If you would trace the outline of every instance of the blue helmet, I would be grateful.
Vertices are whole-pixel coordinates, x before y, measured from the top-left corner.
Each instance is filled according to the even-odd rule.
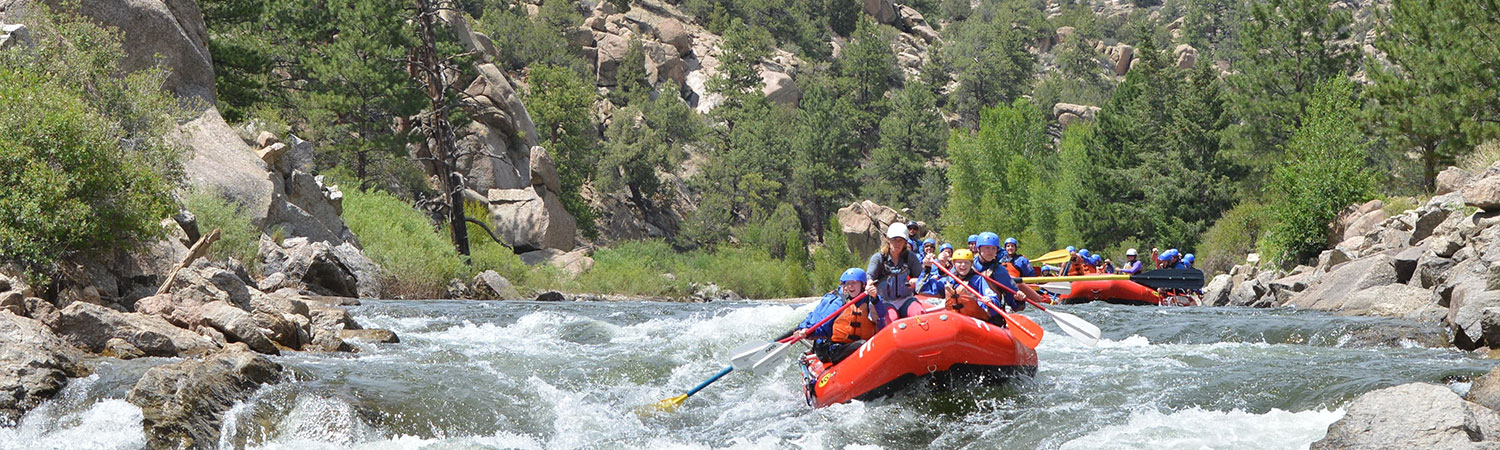
[[[1067,252],[1072,253],[1076,252],[1077,249],[1073,246],[1067,246],[1066,249]]]
[[[979,235],[969,235],[967,241],[969,244],[973,244],[977,242],[979,238]]]
[[[1162,254],[1168,258],[1176,257],[1180,254],[1178,250],[1176,249],[1170,249],[1165,252]]]
[[[936,245],[935,241],[932,239],[925,239],[921,242],[924,247],[927,245]]]
[[[1168,250],[1158,255],[1157,259],[1161,261],[1167,261],[1171,259],[1173,255],[1173,250]]]
[[[989,246],[1000,247],[1000,239],[998,235],[991,232],[982,232],[978,237],[978,246]]]
[[[1083,249],[1078,251],[1078,254],[1084,258],[1091,258],[1092,254],[1087,249]]]
[[[1093,255],[1090,259],[1090,264],[1097,266],[1101,264],[1103,258],[1099,255]]]
[[[1013,244],[1019,246],[1019,242],[1016,238],[1012,237],[1009,237],[1005,239],[1004,243],[1008,245]]]
[[[941,252],[947,250],[952,250],[955,248],[950,244],[946,243],[939,247],[938,251]]]
[[[840,281],[842,283],[852,281],[866,282],[867,278],[867,275],[865,270],[858,268],[849,268],[841,274]]]
[[[1195,260],[1195,258],[1194,254],[1190,253],[1189,253],[1184,256],[1184,261],[1190,264]]]

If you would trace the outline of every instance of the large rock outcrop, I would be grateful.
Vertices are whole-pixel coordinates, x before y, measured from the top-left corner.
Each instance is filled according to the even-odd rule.
[[[487,198],[492,222],[495,226],[495,232],[518,252],[526,252],[544,249],[557,249],[568,250],[573,248],[577,231],[577,222],[563,207],[556,193],[543,187],[535,185],[520,189],[493,189],[488,192]]]
[[[1447,387],[1422,383],[1412,383],[1369,392],[1362,395],[1348,406],[1346,415],[1329,426],[1327,436],[1311,445],[1311,449],[1352,449],[1397,448],[1453,449],[1494,448],[1500,445],[1493,441],[1500,440],[1500,414],[1473,402],[1467,402]]]
[[[86,370],[79,362],[84,355],[67,344],[42,323],[32,319],[16,315],[9,311],[0,310],[0,426],[8,426],[15,423],[24,413],[60,391],[67,384],[67,378],[83,376]]]
[[[235,403],[246,399],[262,385],[276,382],[281,379],[281,366],[238,345],[234,345],[200,360],[191,360],[154,367],[148,370],[126,396],[126,400],[140,407],[144,416],[143,424],[151,448],[216,448],[224,415]]]
[[[119,339],[141,350],[148,356],[170,357],[200,355],[220,348],[214,342],[203,336],[176,326],[160,317],[137,313],[122,313],[101,306],[79,302],[64,307],[49,321],[44,320],[47,326],[68,343],[95,353],[103,352],[111,339]]]
[[[902,219],[895,209],[879,205],[869,200],[856,202],[838,210],[836,214],[841,227],[841,231],[845,236],[849,251],[863,258],[878,251],[883,240],[883,234],[890,224]]]
[[[180,98],[194,100],[190,104],[201,108],[213,105],[216,100],[214,67],[207,46],[208,36],[198,3],[192,0],[84,0],[78,1],[42,0],[55,10],[73,11],[103,25],[116,28],[123,32],[125,57],[121,62],[121,69],[128,72],[154,67],[160,64],[169,69],[170,73],[163,87]],[[12,8],[22,8],[35,0],[24,0],[13,3]]]

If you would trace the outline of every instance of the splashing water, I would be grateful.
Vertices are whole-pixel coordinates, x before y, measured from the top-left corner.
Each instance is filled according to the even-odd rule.
[[[1027,312],[1049,332],[1038,350],[1041,363],[1036,377],[1002,385],[933,390],[920,387],[872,402],[853,402],[816,410],[806,407],[792,357],[770,377],[735,372],[691,398],[677,412],[638,416],[635,409],[679,394],[726,366],[730,351],[745,342],[764,341],[791,328],[810,308],[751,302],[703,304],[370,301],[352,311],[367,326],[393,329],[402,344],[360,344],[356,354],[289,353],[274,359],[294,372],[293,381],[264,387],[225,415],[219,447],[279,449],[410,448],[999,448],[1306,448],[1343,414],[1342,407],[1363,392],[1412,381],[1447,382],[1487,371],[1493,363],[1458,351],[1407,346],[1348,348],[1350,333],[1400,324],[1378,319],[1341,317],[1307,311],[1218,308],[1149,308],[1106,305],[1059,306],[1102,327],[1105,339],[1093,349],[1071,340],[1040,314]],[[73,381],[60,397],[29,413],[16,428],[0,428],[0,448],[141,448],[144,444],[141,410],[121,400],[135,380],[148,367],[172,360],[149,358],[135,361],[106,361],[91,377]]]

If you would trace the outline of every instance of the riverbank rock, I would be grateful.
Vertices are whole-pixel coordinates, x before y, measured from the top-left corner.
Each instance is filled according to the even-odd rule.
[[[58,311],[54,318],[44,323],[66,342],[95,353],[101,353],[110,339],[118,338],[138,348],[148,356],[170,357],[199,355],[215,350],[219,347],[206,337],[178,327],[160,317],[137,313],[123,313],[100,306],[84,303],[74,303]]]
[[[341,330],[338,334],[340,338],[350,340],[357,340],[380,343],[400,343],[398,336],[393,331],[384,329],[359,329],[357,330]]]
[[[1295,295],[1287,302],[1283,304],[1306,308],[1334,311],[1343,306],[1344,299],[1350,294],[1369,288],[1396,283],[1396,271],[1393,258],[1383,255],[1377,256],[1351,262],[1338,267],[1309,285],[1306,290]]]
[[[487,270],[476,275],[473,280],[474,289],[479,293],[489,298],[514,300],[523,298],[519,292],[509,280],[492,270]]]
[[[141,408],[144,416],[143,424],[151,448],[211,448],[217,445],[224,414],[236,403],[245,400],[262,385],[277,382],[281,377],[281,366],[239,345],[233,345],[200,360],[192,360],[159,366],[149,369],[126,396],[127,401]]]
[[[373,298],[379,296],[383,287],[380,277],[380,269],[356,248],[347,242],[335,246],[326,242],[314,241],[299,237],[284,240],[279,245],[273,242],[270,237],[262,235],[260,246],[264,272],[270,274],[259,285],[264,290],[271,290],[298,285],[321,295]]]
[[[1496,448],[1495,440],[1500,439],[1500,414],[1473,402],[1465,401],[1447,387],[1423,383],[1411,383],[1364,393],[1350,404],[1344,417],[1330,425],[1326,437],[1312,444],[1311,449],[1429,448],[1436,449]]]
[[[255,351],[268,354],[279,354],[279,350],[265,335],[250,313],[223,302],[210,302],[201,307],[204,324],[210,326],[222,333],[231,342],[242,342]]]
[[[53,396],[65,386],[69,377],[82,377],[88,372],[79,361],[84,357],[83,353],[70,346],[43,324],[30,318],[19,316],[7,311],[0,311],[0,426],[11,426],[27,411]]]

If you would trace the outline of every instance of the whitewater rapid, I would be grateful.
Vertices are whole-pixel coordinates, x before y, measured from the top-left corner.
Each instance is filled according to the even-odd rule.
[[[1444,383],[1463,390],[1461,379],[1487,371],[1494,363],[1462,352],[1406,345],[1360,348],[1347,345],[1352,333],[1396,322],[1283,309],[1151,308],[1108,305],[1057,306],[1101,326],[1105,338],[1093,349],[1070,339],[1038,311],[1025,313],[1046,328],[1037,377],[1004,385],[933,391],[921,387],[884,399],[809,409],[802,396],[800,375],[791,358],[769,377],[735,372],[691,398],[676,413],[637,415],[639,408],[679,394],[725,367],[731,349],[783,333],[807,314],[808,306],[749,302],[704,304],[368,301],[351,312],[366,326],[393,329],[403,341],[397,344],[358,343],[354,354],[289,353],[272,358],[289,370],[288,381],[264,387],[226,413],[219,447],[276,449],[621,448],[1060,448],[1067,449],[1170,448],[1304,449],[1342,415],[1344,405],[1363,392],[1412,381]],[[147,358],[133,361],[104,360],[90,377],[73,380],[58,398],[27,414],[16,428],[0,428],[0,448],[142,448],[141,410],[122,400],[141,372],[171,359]]]

